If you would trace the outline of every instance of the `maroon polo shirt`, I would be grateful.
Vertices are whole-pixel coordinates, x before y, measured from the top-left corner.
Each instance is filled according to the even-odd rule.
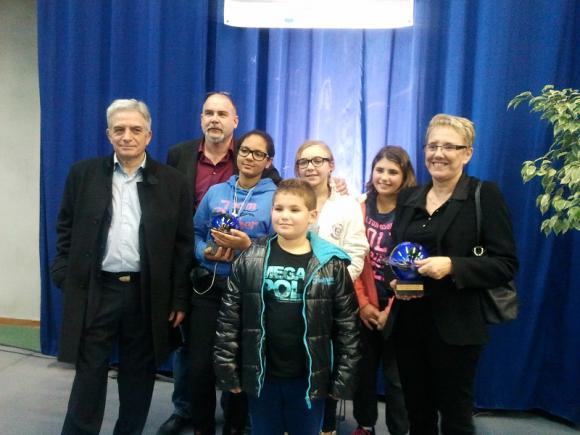
[[[197,208],[203,197],[209,188],[213,185],[227,181],[234,173],[234,142],[232,138],[228,151],[224,157],[216,164],[206,157],[204,152],[205,144],[203,139],[200,143],[198,150],[198,155],[195,192],[195,208]]]

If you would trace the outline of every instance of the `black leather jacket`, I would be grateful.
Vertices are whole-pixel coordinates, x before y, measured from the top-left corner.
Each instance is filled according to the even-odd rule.
[[[323,398],[330,394],[335,397],[345,399],[351,398],[355,388],[360,354],[358,308],[351,279],[347,270],[349,256],[339,248],[309,232],[313,255],[308,265],[304,291],[306,350],[308,361],[308,390],[305,395],[306,400]],[[214,363],[218,388],[225,390],[240,387],[250,395],[259,396],[265,379],[265,362],[264,297],[263,291],[264,277],[264,267],[270,254],[270,244],[277,236],[258,239],[235,260],[228,284],[228,290],[224,293],[218,319],[217,332],[214,353]]]

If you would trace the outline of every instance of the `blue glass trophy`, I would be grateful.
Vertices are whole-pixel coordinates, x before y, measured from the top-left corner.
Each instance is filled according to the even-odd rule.
[[[238,219],[235,215],[227,213],[221,213],[223,214],[218,214],[212,217],[210,224],[210,228],[224,233],[230,233],[231,229],[240,230],[240,224]],[[217,251],[218,247],[213,239],[208,242],[213,252]]]
[[[421,275],[417,271],[418,267],[414,264],[416,260],[427,258],[428,254],[425,248],[419,244],[411,242],[402,242],[393,249],[390,255],[388,262],[397,279],[397,285],[395,291],[398,296],[423,296],[424,292],[424,286]]]

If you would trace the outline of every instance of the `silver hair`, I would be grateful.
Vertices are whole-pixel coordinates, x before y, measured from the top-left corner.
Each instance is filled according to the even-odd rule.
[[[147,106],[144,102],[134,99],[115,99],[109,106],[106,112],[108,129],[111,127],[111,119],[114,114],[120,111],[137,111],[143,116],[146,121],[149,130],[151,130],[152,121],[151,116],[149,110]]]

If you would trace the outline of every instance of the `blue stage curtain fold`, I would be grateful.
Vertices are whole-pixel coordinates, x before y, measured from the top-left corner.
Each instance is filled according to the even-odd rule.
[[[506,111],[507,101],[527,89],[537,93],[546,83],[561,87],[580,87],[580,6],[576,0],[540,0],[530,3],[512,0],[497,2],[466,2],[462,0],[415,0],[415,26],[396,30],[243,29],[223,26],[223,0],[173,0],[81,1],[38,1],[38,33],[41,112],[41,182],[40,227],[42,352],[52,355],[57,353],[61,311],[61,292],[50,282],[48,270],[54,254],[56,217],[68,168],[76,160],[112,152],[106,137],[105,109],[114,98],[138,98],[147,102],[153,114],[153,137],[149,152],[163,162],[170,145],[200,135],[200,110],[207,91],[228,90],[237,103],[240,120],[238,134],[253,128],[265,129],[273,135],[277,149],[275,164],[285,177],[293,176],[295,149],[306,139],[322,139],[332,147],[336,161],[336,174],[347,179],[352,193],[359,193],[369,177],[370,161],[383,144],[402,145],[409,153],[422,183],[429,179],[423,163],[423,136],[429,119],[439,111],[473,118],[477,129],[474,156],[467,170],[473,175],[498,182],[511,209],[521,265],[517,278],[521,299],[520,318],[510,324],[491,328],[492,339],[485,351],[478,371],[476,405],[483,408],[541,409],[580,424],[580,323],[574,309],[580,305],[576,271],[580,270],[579,233],[545,237],[538,232],[542,217],[534,206],[540,183],[521,184],[520,163],[545,153],[552,137],[549,125],[523,107]]]

